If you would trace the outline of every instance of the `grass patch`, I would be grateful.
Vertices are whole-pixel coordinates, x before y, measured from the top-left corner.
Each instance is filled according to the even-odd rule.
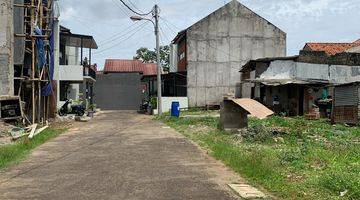
[[[16,143],[8,145],[2,146],[0,148],[0,169],[2,169],[12,164],[17,163],[28,155],[31,151],[33,149],[44,143],[49,140],[57,136],[66,131],[66,129],[57,129],[49,128],[45,130],[40,134],[36,136],[32,139],[31,140],[26,137],[19,139]]]
[[[291,199],[360,199],[360,128],[340,125],[332,126],[325,120],[309,121],[301,117],[293,118],[271,117],[265,120],[249,119],[249,127],[245,130],[232,134],[219,130],[219,118],[215,117],[187,118],[171,118],[165,115],[156,119],[162,121],[210,151],[213,157],[221,161],[245,178],[252,184],[262,186],[279,198]],[[204,115],[201,111],[196,111],[192,114]],[[196,127],[208,127],[208,129],[200,129]]]

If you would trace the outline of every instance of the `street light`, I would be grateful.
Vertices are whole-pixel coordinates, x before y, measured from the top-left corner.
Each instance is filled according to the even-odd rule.
[[[145,20],[149,21],[153,23],[155,29],[156,43],[157,64],[157,100],[158,114],[161,115],[162,113],[162,99],[161,101],[162,94],[162,90],[161,71],[162,73],[160,62],[160,57],[159,30],[159,10],[158,5],[155,5],[153,11],[153,17],[155,18],[155,22],[151,19],[146,18],[139,16],[132,16],[129,18],[133,21],[138,21]]]

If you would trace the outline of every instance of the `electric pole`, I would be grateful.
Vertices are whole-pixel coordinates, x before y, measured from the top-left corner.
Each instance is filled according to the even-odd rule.
[[[162,73],[160,59],[160,50],[159,31],[159,10],[158,5],[155,5],[154,9],[155,25],[156,44],[157,62],[157,94],[158,98],[157,99],[158,115],[162,115],[162,84],[161,75]]]
[[[131,16],[130,19],[134,21],[138,21],[145,20],[152,22],[154,26],[155,30],[156,42],[156,46],[157,74],[157,101],[158,115],[162,115],[162,79],[161,81],[162,68],[160,60],[160,45],[159,18],[159,8],[157,4],[155,4],[155,5],[151,12],[148,13],[139,13],[129,7],[124,1],[120,0],[125,6],[133,12],[139,16]],[[154,16],[155,21],[151,19],[143,17],[143,16],[150,15],[148,14],[152,13],[153,18]]]

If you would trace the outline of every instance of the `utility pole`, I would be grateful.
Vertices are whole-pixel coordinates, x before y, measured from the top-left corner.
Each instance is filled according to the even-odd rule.
[[[157,100],[158,114],[161,115],[162,115],[162,87],[161,72],[162,74],[160,59],[160,50],[159,31],[159,10],[158,5],[155,5],[154,9],[155,25],[156,44],[157,62],[157,96],[158,96]]]
[[[162,79],[161,81],[162,68],[160,60],[160,49],[159,20],[159,8],[157,4],[156,4],[151,12],[144,14],[139,13],[130,8],[124,1],[120,0],[123,4],[133,12],[139,16],[131,16],[130,19],[134,21],[146,20],[152,22],[154,26],[155,30],[156,42],[157,65],[157,100],[158,114],[161,115],[162,113]],[[151,13],[155,20],[143,17],[144,16],[148,15]]]

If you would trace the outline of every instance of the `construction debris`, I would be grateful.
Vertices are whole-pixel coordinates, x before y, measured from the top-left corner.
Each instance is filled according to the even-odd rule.
[[[26,135],[27,134],[25,130],[25,129],[17,127],[15,128],[13,128],[10,132],[11,135],[14,140],[22,137]]]
[[[31,131],[28,138],[31,139],[33,138],[38,124],[34,124],[28,128],[32,129],[31,130]]]
[[[260,119],[264,119],[269,116],[275,113],[260,103],[254,100],[245,98],[241,99],[237,99],[225,97],[221,105],[220,116],[220,123],[222,128],[226,130],[232,131],[236,131],[239,129],[244,128],[248,126],[248,114],[249,114]]]

